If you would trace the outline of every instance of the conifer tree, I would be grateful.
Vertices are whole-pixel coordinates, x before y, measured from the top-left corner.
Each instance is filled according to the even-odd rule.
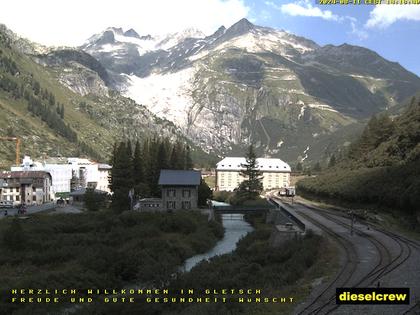
[[[208,199],[212,199],[213,195],[212,191],[205,181],[201,178],[200,184],[198,188],[198,205],[201,206],[205,206],[207,205],[207,201]]]
[[[258,165],[256,160],[257,158],[254,150],[253,145],[250,145],[248,151],[246,155],[246,162],[247,163],[240,165],[246,169],[240,172],[241,176],[245,177],[245,180],[241,182],[238,188],[238,194],[242,197],[250,199],[256,199],[263,190],[262,179],[262,173],[258,169]]]
[[[135,185],[136,185],[144,181],[143,157],[141,150],[141,146],[139,141],[137,141],[135,146],[133,160],[133,176]]]
[[[330,158],[328,165],[328,167],[334,167],[336,164],[336,158],[334,154],[332,154],[332,156]]]
[[[159,143],[159,145],[157,153],[157,167],[158,171],[162,170],[163,169],[168,169],[169,167],[169,162],[167,148],[165,141],[163,141]]]
[[[114,165],[111,171],[111,188],[113,192],[112,199],[112,209],[117,212],[121,212],[130,209],[129,191],[133,188],[134,184],[132,174],[133,176],[132,163],[132,158],[129,154],[131,153],[131,143],[126,144],[123,142],[121,142],[115,152],[115,156],[113,158]]]
[[[191,151],[189,146],[187,145],[185,152],[185,165],[184,169],[189,170],[193,169],[193,164],[191,156]]]

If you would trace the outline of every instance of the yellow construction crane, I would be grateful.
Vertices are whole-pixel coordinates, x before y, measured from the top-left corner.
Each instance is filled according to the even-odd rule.
[[[20,164],[20,148],[21,142],[20,138],[14,137],[0,137],[0,142],[1,140],[8,141],[16,141],[16,158],[15,162],[16,166],[19,166]]]

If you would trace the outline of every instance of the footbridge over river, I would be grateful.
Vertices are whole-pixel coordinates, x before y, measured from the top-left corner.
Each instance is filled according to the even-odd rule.
[[[244,215],[249,214],[256,214],[260,213],[266,216],[268,212],[277,208],[276,204],[272,203],[260,205],[231,205],[226,203],[220,202],[212,201],[210,207],[213,217],[217,214],[240,214]]]

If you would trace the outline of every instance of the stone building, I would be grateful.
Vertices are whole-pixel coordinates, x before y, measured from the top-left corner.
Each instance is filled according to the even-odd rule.
[[[290,186],[290,177],[291,169],[289,165],[280,159],[276,158],[257,158],[257,164],[258,168],[262,173],[263,178],[262,182],[264,190],[276,189]],[[238,187],[239,185],[245,178],[239,174],[240,172],[245,169],[242,165],[247,163],[244,157],[227,157],[217,163],[216,172],[216,190],[225,191],[232,191]]]
[[[88,183],[95,183],[97,189],[110,193],[108,179],[110,171],[113,168],[107,164],[102,164],[83,158],[52,157],[44,159],[41,161],[33,161],[29,156],[25,156],[20,166],[13,166],[10,171],[44,171],[50,173],[52,178],[52,190],[54,194],[63,195],[67,195],[70,191],[88,187]]]
[[[167,210],[192,209],[196,209],[198,204],[198,186],[200,185],[201,177],[201,172],[193,170],[161,170],[158,184],[161,186],[162,196],[162,208]]]
[[[51,188],[52,184],[52,178],[50,173],[42,171],[13,171],[9,172],[4,172],[0,173],[0,200],[12,202],[14,206],[22,204],[31,205],[38,205],[52,201],[52,192]]]

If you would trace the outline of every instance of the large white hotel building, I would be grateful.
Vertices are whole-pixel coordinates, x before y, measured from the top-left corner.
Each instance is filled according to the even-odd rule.
[[[258,169],[262,172],[263,180],[263,189],[267,190],[286,187],[289,187],[290,183],[290,177],[291,169],[289,165],[280,159],[274,158],[258,158],[257,163]],[[247,162],[244,157],[227,157],[217,163],[216,172],[216,190],[223,191],[232,191],[238,187],[239,185],[245,178],[240,175],[240,172],[245,168],[241,166]]]

